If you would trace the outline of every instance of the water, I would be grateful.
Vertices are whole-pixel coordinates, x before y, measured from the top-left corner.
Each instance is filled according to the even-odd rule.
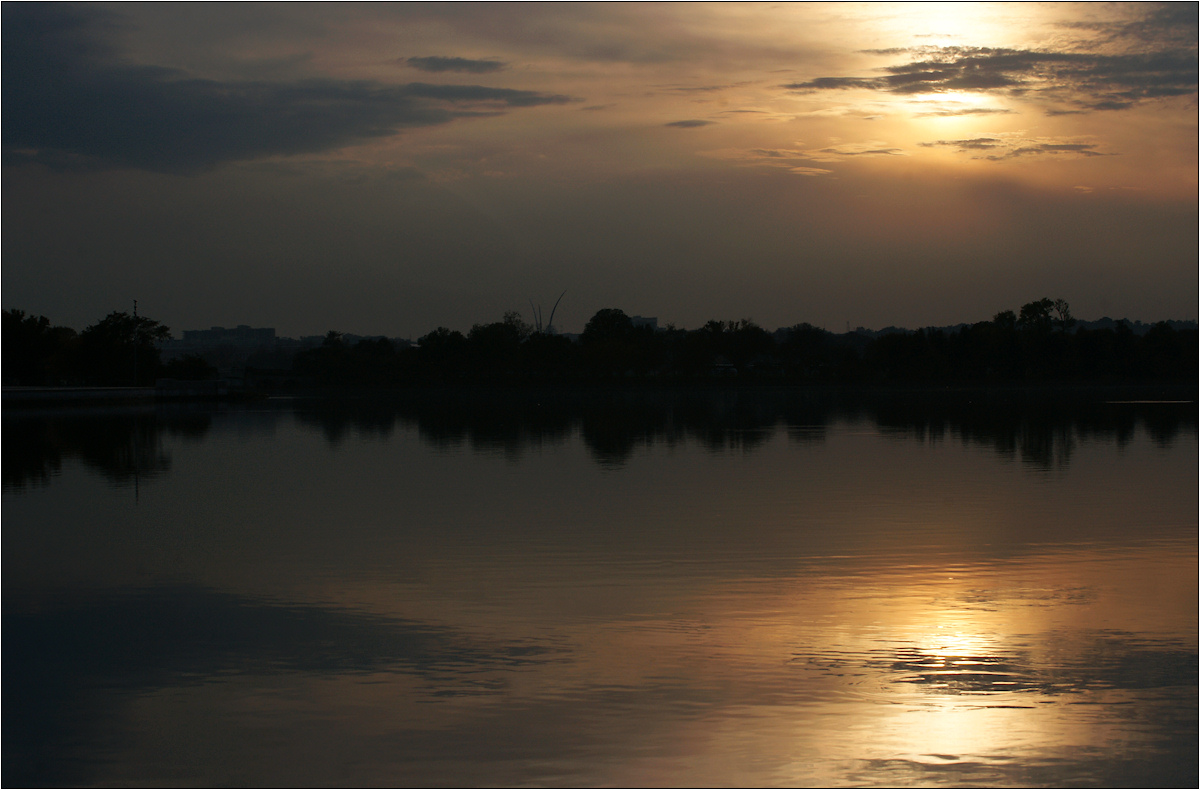
[[[729,392],[692,395],[429,397],[402,404],[270,401],[250,407],[4,413],[3,781],[5,785],[1195,785],[1197,781],[1197,438],[1195,405],[953,395],[879,399]]]

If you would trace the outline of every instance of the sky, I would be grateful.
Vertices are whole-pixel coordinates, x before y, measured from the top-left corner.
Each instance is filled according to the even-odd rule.
[[[21,309],[79,329],[131,305],[176,330],[249,324],[296,336],[336,331],[416,338],[441,325],[461,331],[540,304],[544,314],[565,290],[554,324],[577,333],[598,309],[613,307],[691,329],[711,320],[749,319],[769,329],[806,322],[827,328],[943,325],[982,320],[1042,297],[1065,298],[1078,318],[1196,319],[1200,292],[1197,259],[1197,3],[931,4],[34,4],[7,2],[2,7],[3,178],[2,297],[4,309]]]

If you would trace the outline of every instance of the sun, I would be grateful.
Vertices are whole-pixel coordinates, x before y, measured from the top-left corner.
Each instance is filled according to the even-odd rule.
[[[976,92],[960,91],[947,91],[918,94],[897,99],[893,110],[908,128],[908,133],[918,140],[934,135],[939,139],[961,139],[965,136],[977,136],[985,133],[994,134],[1008,128],[1001,119],[1014,114],[1001,97]]]
[[[1011,38],[1014,22],[1011,8],[1005,8],[1006,4],[972,3],[920,2],[903,4],[903,26],[915,45],[935,47],[945,47],[969,45],[985,42],[994,45],[998,37]],[[1023,16],[1028,21],[1028,8]]]
[[[945,660],[982,654],[995,649],[995,643],[993,638],[964,629],[962,623],[952,623],[946,626],[941,625],[926,635],[926,652]]]
[[[1007,112],[1005,108],[999,107],[995,96],[975,92],[959,91],[947,91],[917,94],[907,100],[909,107],[918,117],[939,118],[949,118]]]

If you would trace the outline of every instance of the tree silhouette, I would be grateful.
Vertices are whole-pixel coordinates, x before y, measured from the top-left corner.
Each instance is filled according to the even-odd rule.
[[[624,339],[633,329],[632,321],[622,310],[613,308],[604,308],[595,313],[585,326],[581,339],[585,343],[594,343],[603,341]]]
[[[634,327],[631,319],[620,309],[606,308],[598,311],[588,322],[581,337],[582,355],[585,367],[591,374],[603,377],[622,376],[644,376],[652,370],[657,370],[663,351],[655,336],[654,330],[648,326]]]
[[[1071,315],[1068,303],[1063,299],[1060,298],[1053,301],[1053,311],[1055,315],[1053,322],[1056,327],[1065,331],[1071,329],[1077,322]]]
[[[88,383],[109,386],[144,386],[153,384],[161,368],[160,355],[157,345],[171,338],[169,328],[150,318],[114,311],[97,323],[86,328],[79,336],[80,367]]]
[[[48,317],[27,315],[23,311],[14,309],[3,312],[3,336],[4,382],[8,384],[29,385],[48,385],[63,384],[73,377],[78,338],[76,332],[69,327],[51,326]]]
[[[1021,308],[1017,323],[1018,328],[1027,331],[1047,332],[1053,327],[1052,313],[1055,307],[1055,302],[1047,297],[1026,304]]]

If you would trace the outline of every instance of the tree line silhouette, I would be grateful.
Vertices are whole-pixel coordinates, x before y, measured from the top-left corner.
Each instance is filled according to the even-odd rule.
[[[751,321],[710,321],[696,330],[637,326],[621,309],[605,308],[592,315],[578,341],[532,327],[516,312],[506,313],[501,321],[475,325],[465,334],[441,326],[407,347],[383,338],[347,342],[340,332],[330,331],[320,346],[296,353],[292,365],[292,382],[326,388],[382,388],[412,385],[525,383],[720,382],[795,384],[991,383],[1195,381],[1197,376],[1197,331],[1160,322],[1139,336],[1124,323],[1093,329],[1078,327],[1066,301],[1044,298],[984,321],[954,329],[835,334],[803,322],[771,333]],[[149,384],[157,377],[199,379],[216,377],[216,369],[195,355],[163,364],[156,344],[170,336],[166,326],[147,318],[116,312],[79,333],[13,309],[4,313],[4,379],[6,383],[112,385]]]
[[[158,345],[172,337],[168,327],[150,318],[116,311],[80,332],[66,326],[53,326],[45,316],[33,316],[16,309],[3,311],[3,384],[34,386],[152,386],[159,377],[197,380],[217,377],[217,369],[195,355],[163,364]]]
[[[1194,381],[1197,374],[1197,331],[1176,329],[1164,321],[1139,337],[1125,323],[1102,329],[1078,329],[1065,300],[1042,299],[955,331],[928,329],[871,336],[858,333],[838,335],[805,323],[771,333],[751,321],[710,321],[697,330],[636,326],[621,309],[601,309],[589,320],[577,342],[533,328],[512,311],[499,322],[475,325],[467,334],[441,327],[420,338],[415,347],[399,348],[386,339],[365,340],[351,346],[331,331],[322,346],[297,354],[293,370],[319,384],[330,386],[423,383],[533,383],[651,381],[668,382],[721,381],[808,384],[875,384],[921,382],[938,383]]]

